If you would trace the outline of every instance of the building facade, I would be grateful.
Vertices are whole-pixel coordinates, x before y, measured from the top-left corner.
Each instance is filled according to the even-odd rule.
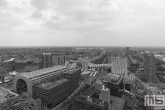
[[[116,74],[123,75],[127,77],[128,69],[128,61],[126,57],[119,57],[111,56],[111,72],[112,74]]]
[[[7,71],[13,71],[15,67],[15,58],[11,58],[11,59],[5,61],[1,64],[6,68]]]
[[[52,64],[52,57],[51,53],[43,53],[42,60],[42,68],[46,68],[54,66]]]
[[[90,62],[89,60],[83,60],[82,63],[82,71],[84,71],[88,70],[88,66]]]
[[[147,54],[143,56],[145,57],[144,69],[144,75],[145,79],[149,82],[157,82],[157,78],[158,79],[156,74],[156,70],[155,57],[153,55]]]

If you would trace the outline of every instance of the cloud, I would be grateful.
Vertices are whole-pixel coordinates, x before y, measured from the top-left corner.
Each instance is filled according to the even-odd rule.
[[[7,4],[6,0],[0,0],[0,8],[3,7],[5,7]]]
[[[43,16],[43,14],[39,11],[38,10],[34,11],[34,12],[31,16],[31,17],[36,18],[42,18]]]
[[[3,40],[8,42],[8,38],[12,36],[12,40],[6,44],[5,43],[2,45],[61,45],[59,46],[66,45],[85,45],[104,45],[108,46],[115,45],[119,46],[132,45],[164,45],[163,40],[164,42],[165,16],[164,12],[165,8],[165,1],[161,0],[5,0],[0,0],[0,36],[4,36]],[[16,39],[21,39],[23,42],[16,44],[11,41],[17,41]],[[39,38],[41,42],[33,42],[38,40]],[[148,42],[144,41],[147,40]]]
[[[39,10],[43,10],[48,8],[49,7],[47,3],[47,0],[31,0],[31,5],[37,9]]]

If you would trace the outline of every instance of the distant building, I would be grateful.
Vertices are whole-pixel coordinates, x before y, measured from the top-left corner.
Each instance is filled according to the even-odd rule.
[[[34,71],[39,69],[39,66],[25,66],[25,72],[29,72]]]
[[[112,68],[111,66],[111,72],[112,74],[116,74],[123,75],[127,77],[128,69],[128,59],[125,57],[121,57],[111,56],[111,64]]]
[[[20,72],[25,72],[25,66],[31,65],[32,63],[32,61],[31,60],[27,60],[17,59],[15,61],[15,71]]]
[[[13,71],[15,66],[15,58],[11,58],[11,59],[5,61],[4,60],[2,64],[6,69],[8,71]]]
[[[104,85],[108,88],[110,89],[110,94],[114,96],[118,96],[116,97],[120,96],[120,91],[119,91],[121,87],[121,84],[123,83],[121,83],[123,79],[123,76],[122,75],[108,74],[103,81]]]
[[[82,63],[82,71],[84,71],[88,70],[88,66],[90,62],[89,60],[83,60]]]
[[[144,55],[145,59],[144,66],[144,76],[146,80],[147,78],[148,82],[153,82],[154,83],[158,81],[157,75],[156,74],[156,70],[155,57],[152,55],[150,54],[146,55],[148,54]]]
[[[0,67],[0,82],[3,83],[4,82],[4,78],[7,74],[7,72],[5,68],[4,67]]]
[[[51,67],[53,66],[52,61],[52,57],[51,53],[43,53],[42,58],[42,68],[46,68]]]
[[[69,56],[65,55],[60,55],[62,56],[53,56],[52,58],[53,62],[53,66],[62,65],[64,65],[66,61],[69,61],[70,60]]]
[[[126,54],[129,55],[130,53],[130,47],[126,47]]]
[[[94,90],[96,89],[92,87],[93,88],[90,88],[81,93],[81,95],[77,96],[74,100],[74,105],[73,110],[127,110],[127,104],[126,99],[124,99],[117,97],[107,94],[108,93],[110,92],[108,91],[98,90]]]

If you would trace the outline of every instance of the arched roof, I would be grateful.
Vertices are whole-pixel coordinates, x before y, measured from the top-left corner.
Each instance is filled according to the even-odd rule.
[[[27,72],[15,75],[13,82],[13,90],[17,92],[17,82],[20,78],[21,79],[25,81],[27,85],[27,89],[30,94],[32,95],[32,85],[35,83],[33,82],[34,80],[36,81],[36,82],[44,79],[45,78],[51,77],[50,76],[48,73],[56,72],[60,70],[64,70],[67,69],[66,66],[55,66],[53,67],[47,68],[39,70],[38,70],[31,72]],[[42,78],[43,76],[47,76],[49,77],[45,77],[43,78],[41,79],[41,76]],[[35,78],[38,76],[40,79],[36,79]],[[55,74],[57,74],[55,73],[53,74],[51,74],[51,76]],[[34,79],[33,80],[32,82],[32,80],[30,79]]]

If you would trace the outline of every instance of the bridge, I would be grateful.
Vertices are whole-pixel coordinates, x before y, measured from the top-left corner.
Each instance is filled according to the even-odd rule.
[[[111,69],[111,64],[96,64],[90,63],[88,66],[89,70],[96,70],[102,72],[106,72],[108,69],[109,73]]]

